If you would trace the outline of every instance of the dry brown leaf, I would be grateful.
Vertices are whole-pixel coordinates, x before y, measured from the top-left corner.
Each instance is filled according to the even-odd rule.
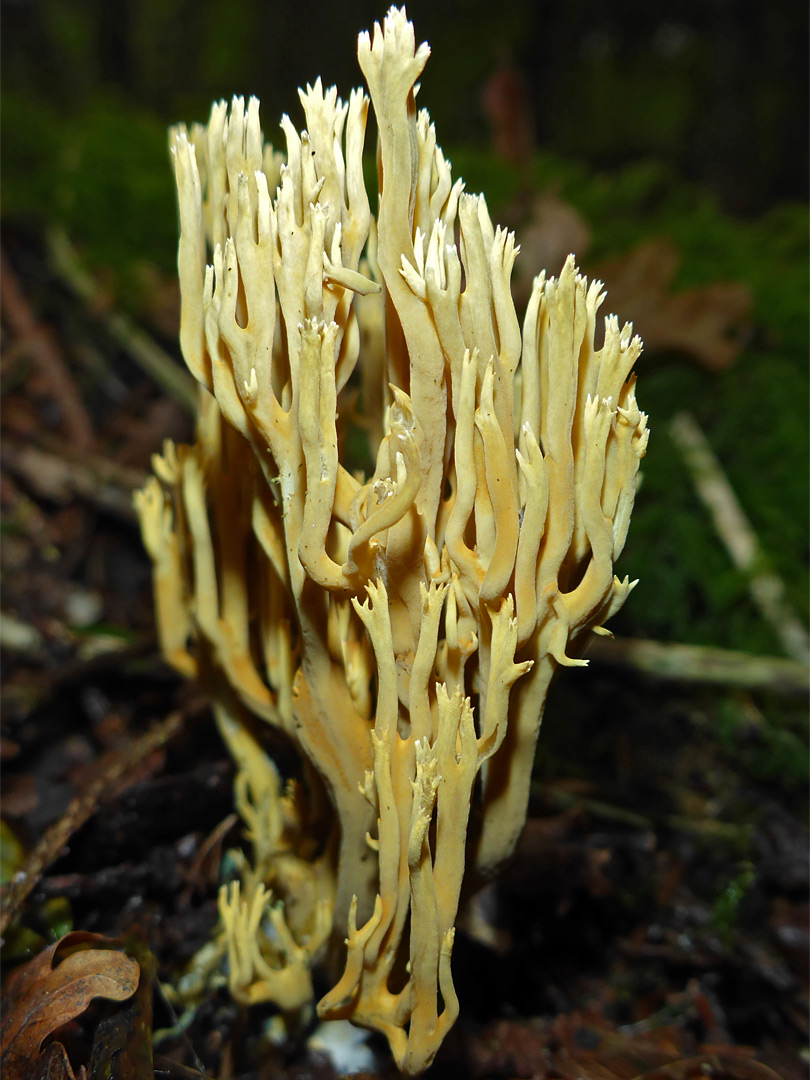
[[[484,85],[481,95],[481,106],[491,128],[492,148],[497,156],[514,165],[525,168],[530,165],[535,139],[535,125],[531,97],[526,81],[519,67],[505,59],[491,74]]]
[[[522,256],[516,262],[512,283],[512,291],[518,311],[525,310],[531,292],[533,279],[539,268],[544,268],[548,275],[558,275],[568,255],[574,252],[580,259],[589,251],[591,240],[590,231],[582,215],[570,204],[551,192],[546,192],[534,198],[525,220],[519,226],[517,231]]]
[[[710,370],[721,371],[728,367],[737,356],[748,333],[752,300],[749,289],[740,283],[720,282],[677,292],[670,291],[680,258],[671,242],[662,237],[644,243],[621,256],[603,261],[589,271],[604,281],[610,292],[612,309],[618,312],[621,319],[633,322],[635,330],[642,336],[647,351],[668,349],[688,354]]]
[[[44,1039],[58,1028],[79,1016],[96,997],[117,1001],[127,1000],[138,987],[140,971],[138,963],[119,950],[92,946],[108,945],[109,941],[101,936],[84,932],[72,932],[13,972],[7,981],[3,993],[3,1019],[0,1031],[0,1062],[5,1080],[22,1080],[31,1074]]]

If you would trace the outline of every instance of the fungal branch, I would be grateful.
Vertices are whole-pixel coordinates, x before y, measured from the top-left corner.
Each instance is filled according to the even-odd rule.
[[[610,316],[601,349],[594,344],[603,287],[580,276],[571,257],[557,279],[537,276],[521,331],[509,289],[517,250],[514,235],[492,225],[483,197],[467,195],[438,146],[428,114],[415,108],[416,83],[428,58],[403,10],[392,8],[382,25],[359,37],[358,56],[379,128],[379,209],[372,219],[361,166],[369,98],[357,89],[345,103],[318,81],[300,94],[306,130],[283,118],[284,156],[262,139],[257,100],[214,104],[208,124],[171,132],[180,214],[181,345],[187,365],[200,383],[199,422],[194,446],[166,446],[137,502],[145,544],[153,560],[157,618],[163,654],[180,672],[205,684],[237,768],[236,798],[253,850],[236,881],[223,888],[217,956],[227,960],[231,989],[243,1001],[269,1000],[290,1011],[312,996],[309,968],[322,960],[336,980],[317,1008],[323,1017],[346,1017],[386,1035],[400,1069],[414,1075],[428,1066],[459,1011],[450,963],[463,878],[493,874],[512,850],[525,820],[534,748],[550,681],[558,667],[580,665],[583,643],[621,606],[634,584],[612,573],[627,532],[647,432],[631,373],[642,343]],[[301,766],[285,790],[259,735],[262,725],[297,750]],[[353,418],[371,439],[376,462],[365,476],[347,456]]]

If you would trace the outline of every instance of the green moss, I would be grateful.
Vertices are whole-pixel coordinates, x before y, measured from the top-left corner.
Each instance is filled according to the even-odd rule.
[[[806,797],[810,775],[810,761],[807,754],[806,719],[806,708],[800,703],[762,697],[763,710],[751,709],[749,700],[743,696],[729,695],[719,701],[713,718],[718,747],[734,763],[735,767],[754,781],[776,785],[785,794],[792,792],[801,797]]]
[[[735,569],[697,495],[680,454],[667,432],[670,417],[682,408],[692,411],[709,439],[760,540],[766,560],[785,581],[788,600],[806,621],[808,614],[808,528],[807,487],[808,436],[803,412],[808,392],[807,374],[788,356],[749,351],[731,371],[718,377],[681,361],[660,361],[641,374],[639,398],[651,417],[652,434],[632,526],[618,570],[642,579],[638,590],[616,621],[615,630],[634,635],[700,644],[720,645],[745,651],[778,654],[781,648],[773,630],[763,622],[749,595],[747,577]]]
[[[714,926],[727,948],[732,944],[734,934],[738,921],[740,905],[751,890],[755,882],[755,875],[752,867],[746,865],[735,877],[729,880],[722,892],[716,899],[713,909]]]
[[[133,286],[137,275],[130,273],[134,260],[149,261],[170,272],[176,259],[176,222],[175,201],[165,126],[150,114],[124,106],[112,98],[98,98],[82,113],[62,116],[49,106],[4,93],[0,109],[4,162],[4,219],[39,226],[61,224],[92,266],[107,268]]]

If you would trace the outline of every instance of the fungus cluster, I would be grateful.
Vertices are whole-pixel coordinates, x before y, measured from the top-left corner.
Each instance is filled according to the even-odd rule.
[[[282,118],[286,156],[263,141],[257,101],[214,104],[208,124],[171,132],[180,211],[181,346],[186,363],[201,387],[197,437],[193,446],[166,445],[152,478],[136,500],[151,560],[162,651],[177,670],[204,683],[237,768],[236,799],[253,852],[221,892],[215,959],[226,958],[230,988],[241,1002],[271,1001],[289,1011],[312,1000],[312,964],[323,961],[335,984],[317,1005],[324,1018],[344,1017],[385,1034],[400,1070],[414,1075],[428,1066],[459,1011],[450,962],[462,882],[489,877],[512,851],[525,819],[534,749],[549,684],[559,666],[580,665],[583,643],[622,605],[634,583],[614,577],[613,564],[624,544],[647,434],[631,374],[642,343],[610,316],[600,349],[593,343],[603,286],[579,275],[571,257],[558,278],[536,277],[521,331],[510,292],[515,236],[492,225],[483,197],[465,194],[438,145],[427,112],[415,109],[416,84],[429,54],[402,10],[391,9],[382,26],[359,36],[358,56],[377,121],[379,210],[373,218],[362,172],[368,96],[356,89],[345,103],[318,81],[301,94],[306,131]],[[284,781],[266,746],[271,733],[285,763],[294,748],[298,764]],[[347,464],[365,438],[373,461],[366,473]]]

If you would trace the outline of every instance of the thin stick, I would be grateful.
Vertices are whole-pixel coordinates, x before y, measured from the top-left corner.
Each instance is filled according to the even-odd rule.
[[[719,648],[629,639],[612,639],[594,636],[585,655],[596,662],[641,671],[665,680],[720,685],[751,690],[763,690],[788,696],[806,696],[810,690],[810,675],[807,665],[791,659],[753,655]]]
[[[55,440],[49,440],[52,446],[34,445],[6,438],[4,445],[3,466],[40,496],[64,503],[77,496],[129,523],[136,521],[131,492],[145,483],[146,475],[140,470],[120,465],[112,459],[84,453]]]
[[[101,289],[82,265],[77,254],[64,232],[55,228],[48,233],[48,245],[54,270],[100,321],[110,335],[157,385],[193,416],[197,410],[197,387],[188,372],[128,317],[121,312],[103,309]]]
[[[47,829],[37,845],[30,853],[23,869],[15,873],[10,883],[0,891],[0,935],[4,933],[47,868],[59,857],[72,835],[93,815],[102,799],[125,789],[136,779],[143,778],[136,769],[148,756],[171,740],[189,717],[203,707],[201,700],[197,699],[183,710],[177,711],[158,723],[122,751],[106,756],[97,763],[94,777],[72,801],[64,815]]]
[[[810,638],[806,629],[787,601],[784,582],[773,570],[764,567],[764,554],[758,539],[706,437],[691,414],[682,411],[671,420],[670,432],[690,471],[699,496],[710,513],[716,530],[736,566],[747,575],[751,595],[761,614],[773,628],[786,654],[806,666],[810,649]]]
[[[58,402],[65,436],[79,449],[88,449],[94,442],[92,423],[70,372],[49,328],[39,323],[21,288],[18,280],[5,256],[0,256],[0,302],[3,314],[17,338],[15,345],[28,353]]]

